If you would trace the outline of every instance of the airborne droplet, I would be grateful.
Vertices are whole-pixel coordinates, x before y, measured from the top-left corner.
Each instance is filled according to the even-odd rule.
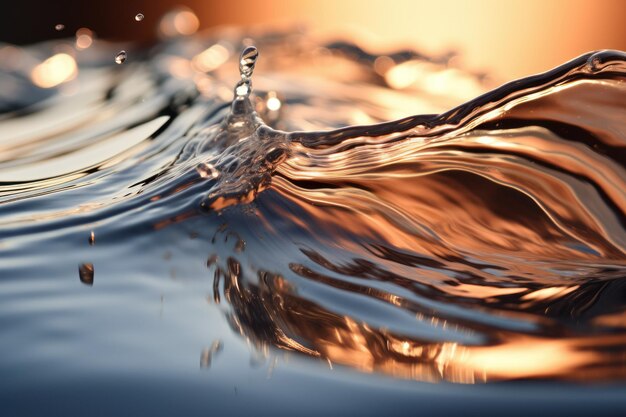
[[[127,54],[126,51],[122,50],[115,56],[115,61],[117,64],[121,64],[125,62],[127,58]]]
[[[65,28],[64,24],[58,24],[54,26],[56,31],[61,31]]]
[[[251,77],[259,54],[257,48],[254,46],[249,46],[244,49],[241,54],[239,68],[241,77],[245,79]]]
[[[92,286],[94,281],[94,268],[93,264],[89,263],[84,263],[80,265],[79,266],[79,277],[81,282],[86,285]]]
[[[142,13],[137,13],[139,14],[136,14],[135,19],[137,22],[138,20],[138,22],[143,20],[144,19],[144,15]]]

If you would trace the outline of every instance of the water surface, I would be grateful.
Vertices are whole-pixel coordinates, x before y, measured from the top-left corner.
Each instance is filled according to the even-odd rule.
[[[4,415],[165,415],[334,413],[447,415],[460,412],[481,415],[626,413],[623,391],[626,374],[625,282],[626,262],[626,55],[617,51],[590,52],[548,72],[490,89],[484,79],[454,66],[447,56],[429,57],[410,50],[374,55],[349,42],[322,43],[301,33],[254,35],[231,29],[190,37],[169,39],[145,51],[98,42],[78,52],[67,42],[2,48],[0,111],[0,386]]]

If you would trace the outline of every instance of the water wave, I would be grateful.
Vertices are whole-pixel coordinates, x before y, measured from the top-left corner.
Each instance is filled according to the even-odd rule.
[[[72,76],[49,89],[37,87],[28,66],[53,48],[48,44],[21,50],[6,45],[0,53],[18,55],[24,67],[3,68],[3,76],[16,87],[0,100],[4,113],[0,122],[0,238],[15,253],[84,234],[85,228],[97,228],[118,245],[135,252],[138,239],[199,217],[209,232],[207,274],[213,278],[213,300],[222,304],[232,328],[264,352],[270,347],[298,352],[334,364],[411,379],[473,383],[507,379],[622,380],[626,377],[626,333],[623,326],[626,261],[626,82],[626,54],[616,51],[591,52],[542,74],[515,81],[486,92],[482,79],[447,64],[447,60],[404,51],[377,56],[347,42],[318,45],[305,36],[265,35],[254,40],[262,55],[254,76],[254,48],[239,60],[239,51],[251,41],[241,31],[228,31],[197,38],[170,40],[134,62],[130,57],[121,67],[109,59],[114,48],[103,44],[88,55],[71,57],[77,65]]]

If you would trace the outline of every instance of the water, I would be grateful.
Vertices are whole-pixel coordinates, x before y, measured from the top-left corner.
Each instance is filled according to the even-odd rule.
[[[138,22],[143,20],[144,19],[144,15],[141,13],[139,13],[135,15],[135,20],[138,21]]]
[[[115,57],[115,60],[116,64],[122,64],[126,61],[127,57],[127,55],[126,51],[122,50],[120,52],[119,51]]]
[[[449,57],[428,57],[408,50],[375,56],[348,42],[323,44],[302,33],[254,35],[232,28],[220,32],[168,39],[149,51],[132,51],[134,61],[122,66],[112,64],[118,46],[96,42],[77,52],[63,42],[1,49],[2,80],[0,134],[0,407],[3,415],[104,415],[311,414],[414,415],[417,409],[427,415],[624,414],[626,369],[625,288],[626,128],[626,55],[616,51],[591,52],[550,71],[489,90],[485,81],[448,63]]]

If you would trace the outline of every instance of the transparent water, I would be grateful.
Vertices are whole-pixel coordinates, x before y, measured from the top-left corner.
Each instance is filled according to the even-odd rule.
[[[121,47],[98,42],[75,54],[63,42],[1,49],[0,146],[0,407],[3,415],[118,415],[331,414],[393,415],[508,414],[623,414],[626,410],[625,251],[626,55],[616,51],[591,52],[548,72],[489,90],[481,78],[454,67],[446,57],[427,57],[409,50],[375,56],[346,41],[324,45],[302,33],[251,35],[232,29],[165,41],[148,51],[131,50],[123,66],[114,62]]]

